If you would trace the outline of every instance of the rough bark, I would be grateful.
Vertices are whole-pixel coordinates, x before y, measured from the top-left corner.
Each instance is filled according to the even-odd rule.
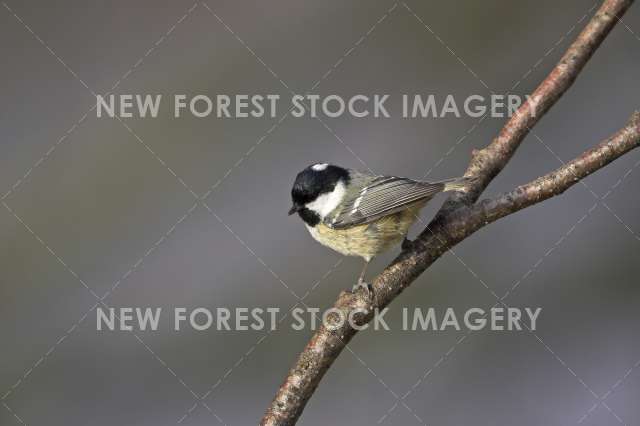
[[[372,282],[376,302],[381,310],[390,303],[423,272],[444,253],[479,229],[503,217],[562,193],[582,179],[640,145],[640,113],[635,112],[625,127],[600,144],[556,170],[504,194],[477,202],[479,197],[492,180],[506,165],[530,130],[570,87],[595,51],[634,0],[605,0],[599,9],[550,73],[505,125],[497,137],[484,149],[474,152],[465,175],[475,178],[467,191],[450,197],[432,221],[417,238],[411,248],[404,251]],[[291,425],[295,423],[324,375],[357,331],[346,320],[340,327],[320,327],[313,336],[295,362],[262,419],[261,425]],[[373,316],[371,302],[362,290],[355,293],[342,291],[334,305],[346,317],[356,310],[355,320],[359,324],[366,324]]]

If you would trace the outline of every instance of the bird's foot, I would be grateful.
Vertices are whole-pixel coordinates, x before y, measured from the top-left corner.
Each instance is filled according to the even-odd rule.
[[[351,292],[355,293],[361,288],[363,289],[366,295],[370,300],[374,300],[374,290],[372,285],[368,283],[364,282],[364,280],[363,279],[359,279],[357,283],[353,287]]]
[[[415,246],[415,240],[410,240],[406,237],[405,237],[401,245],[402,250],[404,251],[408,251],[412,250]]]

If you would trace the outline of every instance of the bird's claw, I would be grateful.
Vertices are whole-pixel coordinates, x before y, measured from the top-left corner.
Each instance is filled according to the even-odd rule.
[[[355,293],[359,290],[358,289],[362,288],[369,299],[373,299],[374,295],[374,290],[372,285],[368,283],[364,282],[364,280],[360,279],[359,279],[357,283],[353,287],[351,292]]]
[[[406,237],[405,237],[401,245],[402,250],[404,251],[408,251],[413,249],[415,245],[415,241],[410,240]]]

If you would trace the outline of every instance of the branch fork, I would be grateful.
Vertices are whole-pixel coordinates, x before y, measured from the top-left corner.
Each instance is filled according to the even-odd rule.
[[[377,308],[382,309],[390,303],[423,272],[442,255],[476,231],[501,218],[560,194],[584,178],[640,145],[640,112],[636,111],[623,128],[599,144],[557,169],[528,183],[519,186],[509,192],[478,201],[483,191],[508,163],[525,137],[544,115],[570,87],[591,57],[634,0],[606,0],[546,78],[508,121],[494,140],[483,149],[473,151],[465,175],[474,178],[465,191],[451,195],[434,218],[420,234],[372,283]],[[353,328],[346,320],[340,325],[329,329],[323,325],[317,330],[289,372],[261,421],[261,425],[294,425],[326,372],[358,330]],[[354,316],[357,327],[366,324],[373,318],[372,301],[363,289],[354,293],[342,290],[333,306],[347,318],[355,310],[361,311]]]

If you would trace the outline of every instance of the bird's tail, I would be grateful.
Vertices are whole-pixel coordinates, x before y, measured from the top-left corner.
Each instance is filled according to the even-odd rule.
[[[441,181],[440,183],[444,184],[443,192],[454,191],[464,191],[469,184],[475,180],[474,178],[470,177],[463,176],[458,178],[449,179]]]

